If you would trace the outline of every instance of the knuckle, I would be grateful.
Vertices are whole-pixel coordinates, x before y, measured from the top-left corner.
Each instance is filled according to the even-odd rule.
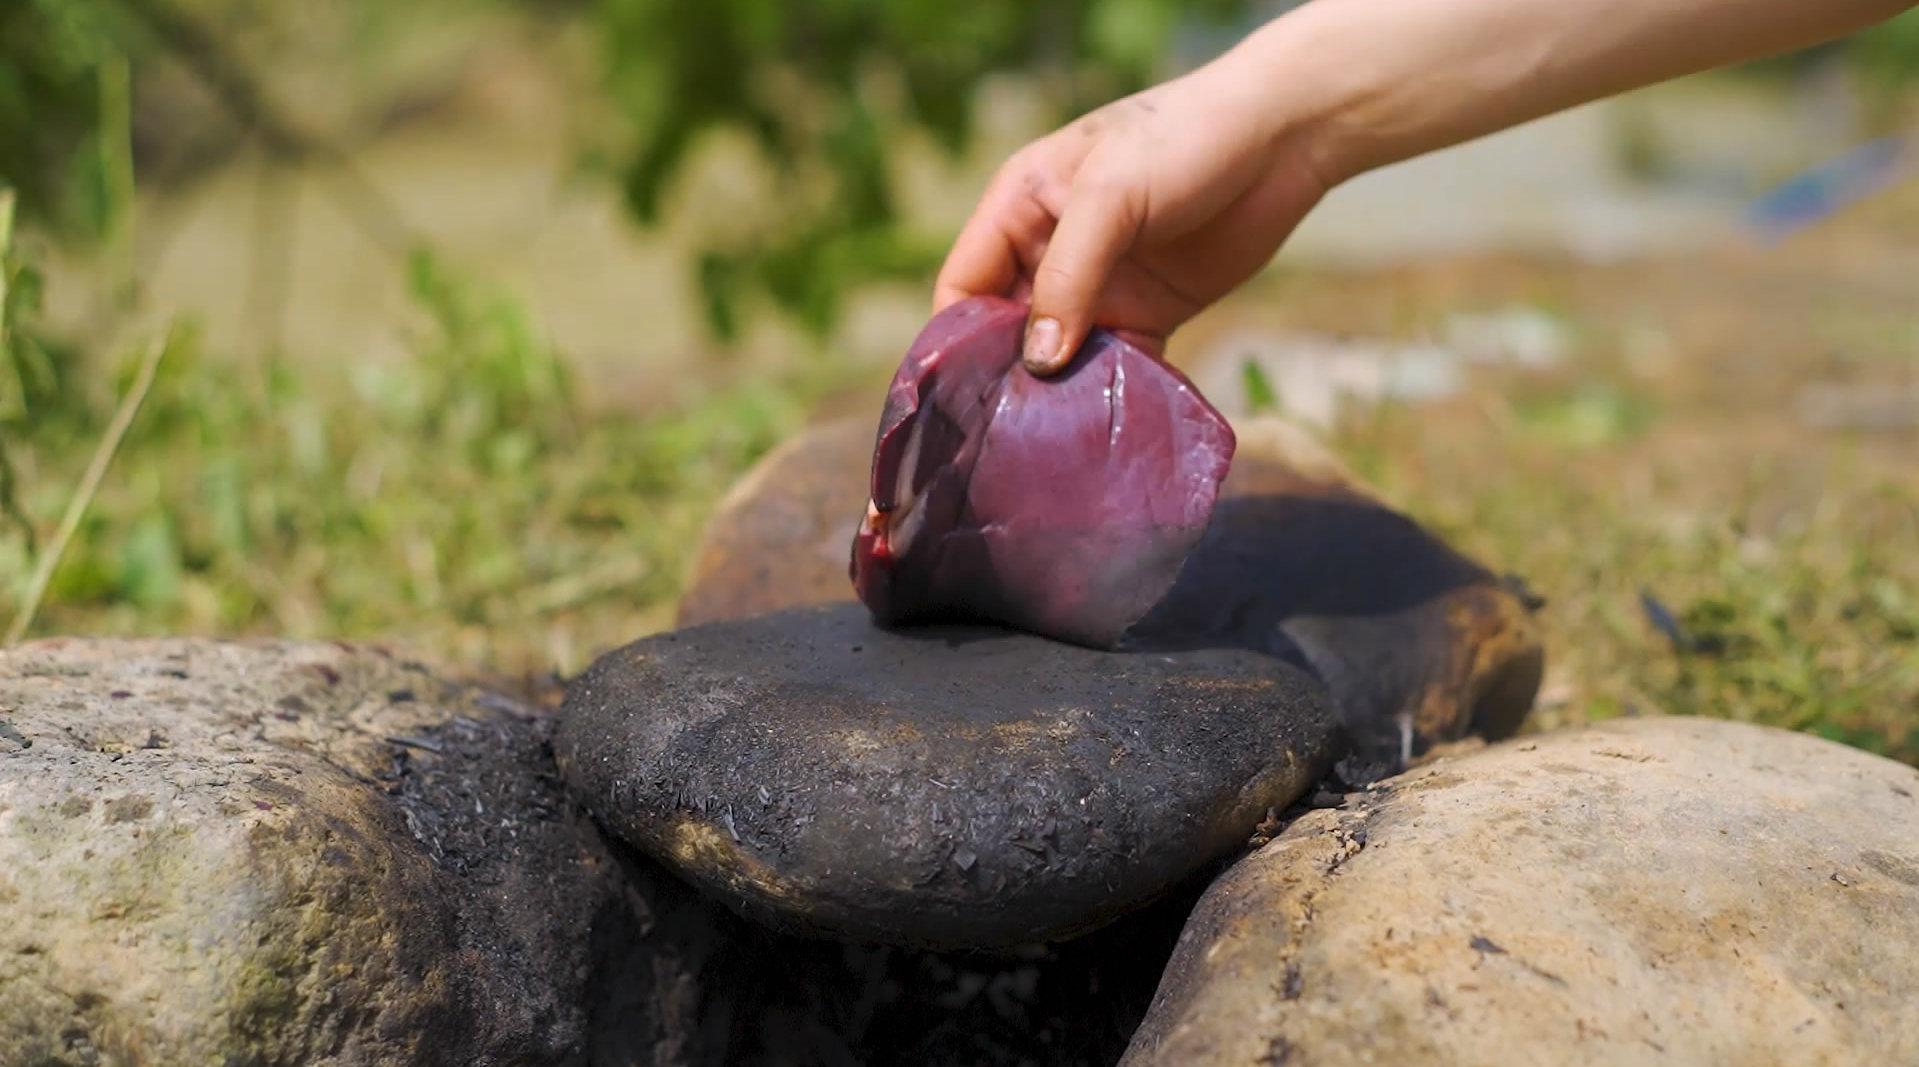
[[[1024,184],[1030,182],[1034,175],[1043,172],[1047,149],[1045,141],[1037,141],[1028,144],[1016,151],[1003,162],[995,174],[995,180],[1004,183]]]
[[[1104,205],[1104,210],[1124,210],[1133,201],[1140,182],[1135,168],[1123,162],[1109,158],[1094,158],[1088,160],[1074,180],[1073,193],[1076,198],[1083,197]]]
[[[1076,272],[1062,263],[1052,261],[1048,261],[1041,264],[1035,274],[1036,281],[1041,280],[1056,282],[1071,282],[1076,276]]]
[[[1036,292],[1053,299],[1069,299],[1076,293],[1081,273],[1066,264],[1048,261],[1041,264],[1034,274],[1034,286]]]

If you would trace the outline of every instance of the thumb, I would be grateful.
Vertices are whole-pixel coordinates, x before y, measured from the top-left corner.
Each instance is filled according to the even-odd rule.
[[[1023,361],[1034,374],[1050,375],[1065,367],[1093,327],[1092,317],[1100,294],[1117,261],[1138,234],[1139,217],[1122,185],[1081,172],[1034,276],[1031,309],[1023,347]]]

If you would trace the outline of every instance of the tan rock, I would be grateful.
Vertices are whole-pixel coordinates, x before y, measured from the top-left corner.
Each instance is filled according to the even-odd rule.
[[[1919,1063],[1919,770],[1808,736],[1714,720],[1649,718],[1526,739],[1421,767],[1331,809],[1309,812],[1215,883],[1196,909],[1125,1063],[1138,1065],[1347,1064],[1828,1064]]]
[[[730,490],[708,522],[677,613],[680,627],[743,618],[779,610],[855,599],[848,571],[852,541],[863,513],[876,424],[873,419],[844,419],[809,429],[769,453]]]

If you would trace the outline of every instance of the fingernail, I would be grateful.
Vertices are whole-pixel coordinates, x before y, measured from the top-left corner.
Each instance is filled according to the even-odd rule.
[[[1030,371],[1042,373],[1055,369],[1060,361],[1061,328],[1058,320],[1051,317],[1040,317],[1032,320],[1026,330],[1023,352],[1023,361]]]

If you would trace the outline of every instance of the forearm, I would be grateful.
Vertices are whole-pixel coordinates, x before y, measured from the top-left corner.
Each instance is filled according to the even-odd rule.
[[[1809,46],[1884,20],[1913,5],[1914,0],[1316,0],[1265,26],[1199,76],[1214,78],[1234,96],[1257,91],[1270,111],[1274,137],[1311,154],[1328,182],[1495,131],[1600,97],[1682,75]]]

